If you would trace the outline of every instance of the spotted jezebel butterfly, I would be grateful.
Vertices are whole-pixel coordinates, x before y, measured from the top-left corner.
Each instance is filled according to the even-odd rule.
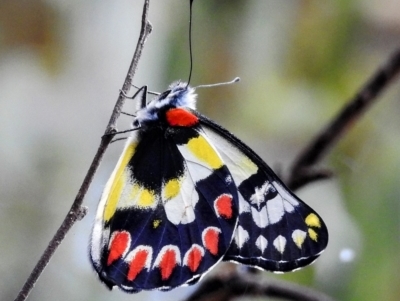
[[[109,288],[116,286],[130,293],[153,289],[168,290],[179,286],[194,284],[221,260],[237,262],[274,272],[283,272],[295,270],[312,263],[326,247],[328,240],[327,228],[318,214],[287,189],[267,164],[252,150],[228,131],[195,110],[196,94],[186,83],[179,82],[171,85],[168,90],[146,103],[147,87],[140,89],[142,99],[133,122],[134,131],[127,141],[122,154],[104,190],[98,208],[92,234],[90,254],[92,263],[100,278]]]

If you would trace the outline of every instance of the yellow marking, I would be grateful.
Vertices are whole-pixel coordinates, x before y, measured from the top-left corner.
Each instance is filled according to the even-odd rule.
[[[146,189],[143,189],[138,199],[137,204],[140,207],[151,207],[154,203],[156,199],[153,191],[150,191]]]
[[[135,183],[135,184],[132,185],[131,191],[129,195],[129,199],[131,200],[135,200],[139,195],[140,191],[140,186]]]
[[[121,156],[112,185],[110,191],[107,201],[105,205],[104,214],[103,216],[105,221],[109,221],[113,216],[115,212],[123,189],[126,184],[126,177],[128,176],[124,171],[126,167],[133,155],[137,144],[135,143],[131,143],[126,148],[124,152]]]
[[[315,227],[320,228],[321,226],[320,220],[317,215],[316,216],[313,212],[306,217],[305,222],[309,227]]]
[[[187,145],[190,151],[198,158],[208,164],[211,168],[216,169],[220,168],[223,164],[223,163],[219,157],[216,152],[207,141],[204,137],[200,136],[198,136],[198,137],[190,139]]]
[[[253,174],[257,172],[258,168],[258,166],[252,161],[247,157],[246,158],[245,156],[240,165],[242,167],[251,174]]]
[[[312,240],[316,241],[317,243],[318,235],[313,229],[309,228],[308,230],[308,234]]]
[[[161,224],[162,220],[153,220],[153,228],[155,229]]]
[[[178,194],[180,190],[180,183],[179,179],[172,179],[166,183],[164,189],[164,196],[166,200],[171,199],[178,195]]]

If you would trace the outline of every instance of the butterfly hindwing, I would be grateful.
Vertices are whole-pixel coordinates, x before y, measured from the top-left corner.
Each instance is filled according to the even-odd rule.
[[[109,287],[118,286],[125,291],[132,292],[155,289],[167,290],[185,284],[191,284],[198,281],[203,274],[220,261],[231,243],[237,222],[238,210],[237,190],[229,171],[212,145],[201,131],[192,127],[150,127],[145,130],[136,132],[129,140],[118,164],[104,191],[99,207],[93,232],[91,251],[92,262],[100,277]]]
[[[315,211],[289,191],[269,167],[263,162],[261,158],[237,138],[221,127],[202,115],[198,114],[203,128],[210,139],[214,144],[231,173],[238,189],[239,197],[239,221],[234,240],[224,259],[249,265],[275,272],[283,272],[295,270],[314,261],[326,247],[328,240],[328,233],[325,224]]]

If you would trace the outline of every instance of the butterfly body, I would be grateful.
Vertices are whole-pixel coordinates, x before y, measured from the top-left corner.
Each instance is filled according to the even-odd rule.
[[[183,83],[176,83],[149,103],[142,101],[133,123],[136,130],[126,143],[125,148],[104,190],[97,213],[92,235],[91,252],[92,263],[100,278],[109,287],[117,286],[128,292],[156,289],[167,290],[183,285],[194,284],[222,259],[250,265],[276,272],[283,272],[297,269],[314,261],[326,246],[328,238],[327,230],[321,218],[309,207],[290,192],[267,165],[249,148],[226,130],[196,111],[194,90]]]

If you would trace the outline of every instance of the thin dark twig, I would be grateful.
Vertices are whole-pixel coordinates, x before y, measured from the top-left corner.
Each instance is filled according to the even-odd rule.
[[[90,184],[105,152],[114,135],[103,135],[100,145],[89,169],[70,209],[64,220],[29,276],[15,300],[16,301],[22,301],[26,299],[56,250],[76,221],[81,219],[86,215],[87,208],[82,206],[83,199],[87,192]],[[143,9],[141,30],[135,53],[128,71],[122,90],[123,92],[127,92],[131,85],[132,79],[136,71],[139,60],[146,40],[151,31],[151,25],[148,20],[149,0],[145,0]],[[105,133],[109,134],[115,132],[116,125],[116,121],[120,114],[124,102],[124,98],[121,91],[108,124]]]
[[[400,49],[393,54],[385,65],[378,70],[359,92],[342,110],[332,121],[326,128],[322,130],[300,154],[297,158],[291,169],[288,185],[291,189],[296,189],[312,181],[331,176],[330,172],[310,169],[311,167],[321,160],[327,152],[338,140],[344,133],[350,129],[352,124],[359,119],[363,112],[371,106],[377,99],[377,97],[400,72]]]
[[[202,282],[196,291],[188,297],[185,301],[227,301],[232,300],[238,297],[248,296],[255,297],[277,297],[289,300],[304,301],[333,301],[334,299],[320,292],[296,284],[275,280],[269,280],[267,281],[259,279],[256,275],[246,273],[245,276],[237,273],[233,273],[227,277],[216,276],[210,277]]]

